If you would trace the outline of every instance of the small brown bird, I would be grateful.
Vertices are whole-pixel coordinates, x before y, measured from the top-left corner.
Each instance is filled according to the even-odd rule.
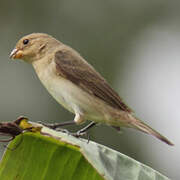
[[[74,122],[77,124],[81,124],[87,120],[91,120],[93,122],[87,127],[79,131],[79,135],[97,123],[104,123],[118,129],[121,127],[133,128],[154,136],[168,144],[173,145],[169,140],[135,117],[131,109],[125,105],[119,96],[110,86],[104,78],[89,64],[88,64],[80,54],[70,47],[62,43],[51,36],[43,33],[33,33],[20,39],[17,43],[15,49],[11,52],[10,57],[14,59],[21,59],[31,64],[34,68],[39,78],[50,94],[63,106],[71,112],[75,114]]]

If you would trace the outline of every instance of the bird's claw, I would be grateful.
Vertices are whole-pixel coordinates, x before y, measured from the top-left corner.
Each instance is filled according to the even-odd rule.
[[[74,133],[71,133],[69,134],[77,138],[78,138],[82,136],[87,136],[87,143],[89,143],[90,137],[88,133],[83,131],[83,133],[80,129],[80,131],[78,131]]]
[[[70,133],[67,129],[59,128],[55,130],[57,131],[68,134],[69,136]]]
[[[78,131],[74,133],[70,133],[70,135],[71,135],[78,138],[82,136],[87,135],[87,132],[84,132]]]

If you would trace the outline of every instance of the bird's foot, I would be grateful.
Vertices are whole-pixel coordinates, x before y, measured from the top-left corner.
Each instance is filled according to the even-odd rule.
[[[87,143],[89,143],[90,138],[90,134],[89,136],[88,132],[85,132],[80,130],[74,133],[70,133],[70,135],[75,136],[73,137],[79,138],[83,136],[86,136],[87,138]]]
[[[81,130],[78,131],[74,133],[70,133],[70,135],[71,135],[78,138],[82,136],[87,135],[87,132],[81,132]]]

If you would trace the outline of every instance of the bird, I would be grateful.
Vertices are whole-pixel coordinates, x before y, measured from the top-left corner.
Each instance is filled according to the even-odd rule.
[[[75,115],[72,123],[79,125],[88,120],[92,121],[89,125],[83,129],[79,131],[79,135],[95,125],[103,123],[112,127],[118,130],[122,127],[135,129],[155,137],[169,145],[174,145],[168,139],[153,129],[135,116],[133,111],[125,104],[116,91],[111,88],[107,81],[103,78],[101,74],[96,71],[93,66],[88,63],[78,52],[69,46],[59,41],[50,35],[43,33],[31,33],[23,37],[17,42],[15,47],[10,54],[10,59],[19,59],[31,64],[40,80],[47,90],[59,104],[60,104]]]

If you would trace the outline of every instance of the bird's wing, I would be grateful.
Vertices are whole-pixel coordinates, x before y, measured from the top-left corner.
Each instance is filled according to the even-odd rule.
[[[66,49],[58,50],[55,54],[55,59],[54,59],[56,66],[56,70],[59,75],[69,80],[90,94],[100,99],[109,105],[115,108],[128,112],[132,112],[132,111],[129,107],[124,104],[118,94],[111,88],[103,77],[97,72],[96,72],[94,68],[90,65],[75,51],[72,49],[68,48]]]

